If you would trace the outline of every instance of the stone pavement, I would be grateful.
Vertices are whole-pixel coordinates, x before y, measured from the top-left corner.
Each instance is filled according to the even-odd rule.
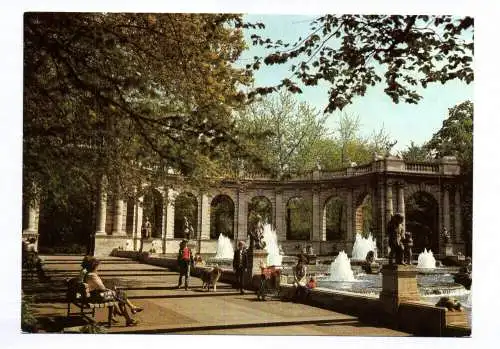
[[[209,292],[201,289],[201,279],[191,277],[190,290],[177,289],[178,273],[161,267],[143,264],[123,258],[110,257],[103,260],[98,271],[105,284],[109,287],[115,284],[124,287],[133,303],[144,308],[144,311],[135,315],[140,325],[126,328],[124,318],[119,318],[120,322],[107,329],[107,333],[158,333],[203,334],[295,335],[372,336],[407,336],[407,333],[360,322],[356,317],[306,305],[276,300],[258,301],[254,293],[248,292],[243,296],[228,284],[218,283],[217,292]],[[46,273],[49,279],[43,282],[27,280],[23,282],[24,292],[35,296],[34,312],[46,332],[61,332],[65,329],[86,323],[78,316],[66,317],[65,287],[64,280],[78,275],[81,256],[42,256]],[[98,321],[106,321],[107,311],[98,308],[96,317]],[[72,313],[78,309],[72,305]]]

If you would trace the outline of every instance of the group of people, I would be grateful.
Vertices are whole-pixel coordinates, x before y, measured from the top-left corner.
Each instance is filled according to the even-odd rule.
[[[204,266],[205,264],[203,260],[199,254],[194,257],[191,249],[188,244],[189,240],[183,239],[180,244],[177,259],[179,270],[178,288],[184,287],[185,291],[189,289],[189,282],[191,269],[195,266]],[[244,286],[245,274],[249,265],[248,253],[243,241],[238,241],[238,248],[234,251],[233,264],[233,268],[235,272],[237,281],[237,287],[240,291],[241,294],[244,294]]]
[[[85,256],[81,263],[81,270],[79,276],[79,281],[86,284],[90,295],[89,301],[93,301],[100,302],[108,300],[113,300],[118,302],[118,305],[113,307],[113,313],[112,321],[116,323],[119,320],[116,320],[115,316],[123,316],[126,320],[126,326],[135,326],[138,322],[129,315],[128,308],[134,314],[140,312],[144,309],[135,305],[128,299],[125,291],[116,287],[116,286],[112,289],[107,288],[98,274],[97,271],[100,262],[97,258],[90,256]]]

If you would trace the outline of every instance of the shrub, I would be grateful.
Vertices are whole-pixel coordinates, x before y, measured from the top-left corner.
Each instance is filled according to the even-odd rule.
[[[23,332],[31,333],[38,332],[38,325],[37,320],[32,311],[33,297],[31,296],[27,296],[23,294],[21,302],[21,328]]]

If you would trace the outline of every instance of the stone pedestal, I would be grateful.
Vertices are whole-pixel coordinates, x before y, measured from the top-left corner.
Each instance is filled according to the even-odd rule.
[[[249,275],[250,283],[254,288],[258,287],[260,283],[261,273],[261,265],[267,266],[267,260],[268,252],[264,250],[254,250],[249,252],[249,264],[250,266],[249,271]]]
[[[449,243],[448,242],[445,246],[445,256],[452,256],[454,255],[453,250],[453,244]]]
[[[415,266],[409,265],[384,265],[382,269],[383,278],[382,283],[382,291],[380,295],[380,300],[386,313],[396,315],[401,302],[408,301],[419,301],[420,297],[418,292],[416,276],[417,274],[417,270]]]

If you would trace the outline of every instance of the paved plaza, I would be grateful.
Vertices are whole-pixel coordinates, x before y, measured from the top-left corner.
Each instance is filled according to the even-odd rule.
[[[245,295],[241,295],[228,284],[218,283],[216,293],[202,290],[200,278],[192,277],[189,291],[177,288],[178,273],[161,267],[143,264],[126,259],[110,257],[104,259],[98,272],[107,286],[119,285],[124,287],[133,303],[144,308],[144,311],[135,315],[140,325],[126,328],[124,319],[120,317],[120,322],[107,329],[108,333],[139,333],[216,334],[261,335],[318,335],[341,336],[409,336],[407,333],[360,322],[356,317],[306,305],[276,300],[258,301],[254,293],[248,291]],[[67,304],[65,300],[65,280],[78,275],[81,256],[42,256],[47,277],[45,281],[24,279],[25,294],[35,296],[34,312],[40,323],[43,330],[47,332],[62,332],[85,323],[78,315],[66,317]],[[107,311],[101,309],[96,312],[97,321],[106,321]],[[72,305],[72,313],[78,309]]]

